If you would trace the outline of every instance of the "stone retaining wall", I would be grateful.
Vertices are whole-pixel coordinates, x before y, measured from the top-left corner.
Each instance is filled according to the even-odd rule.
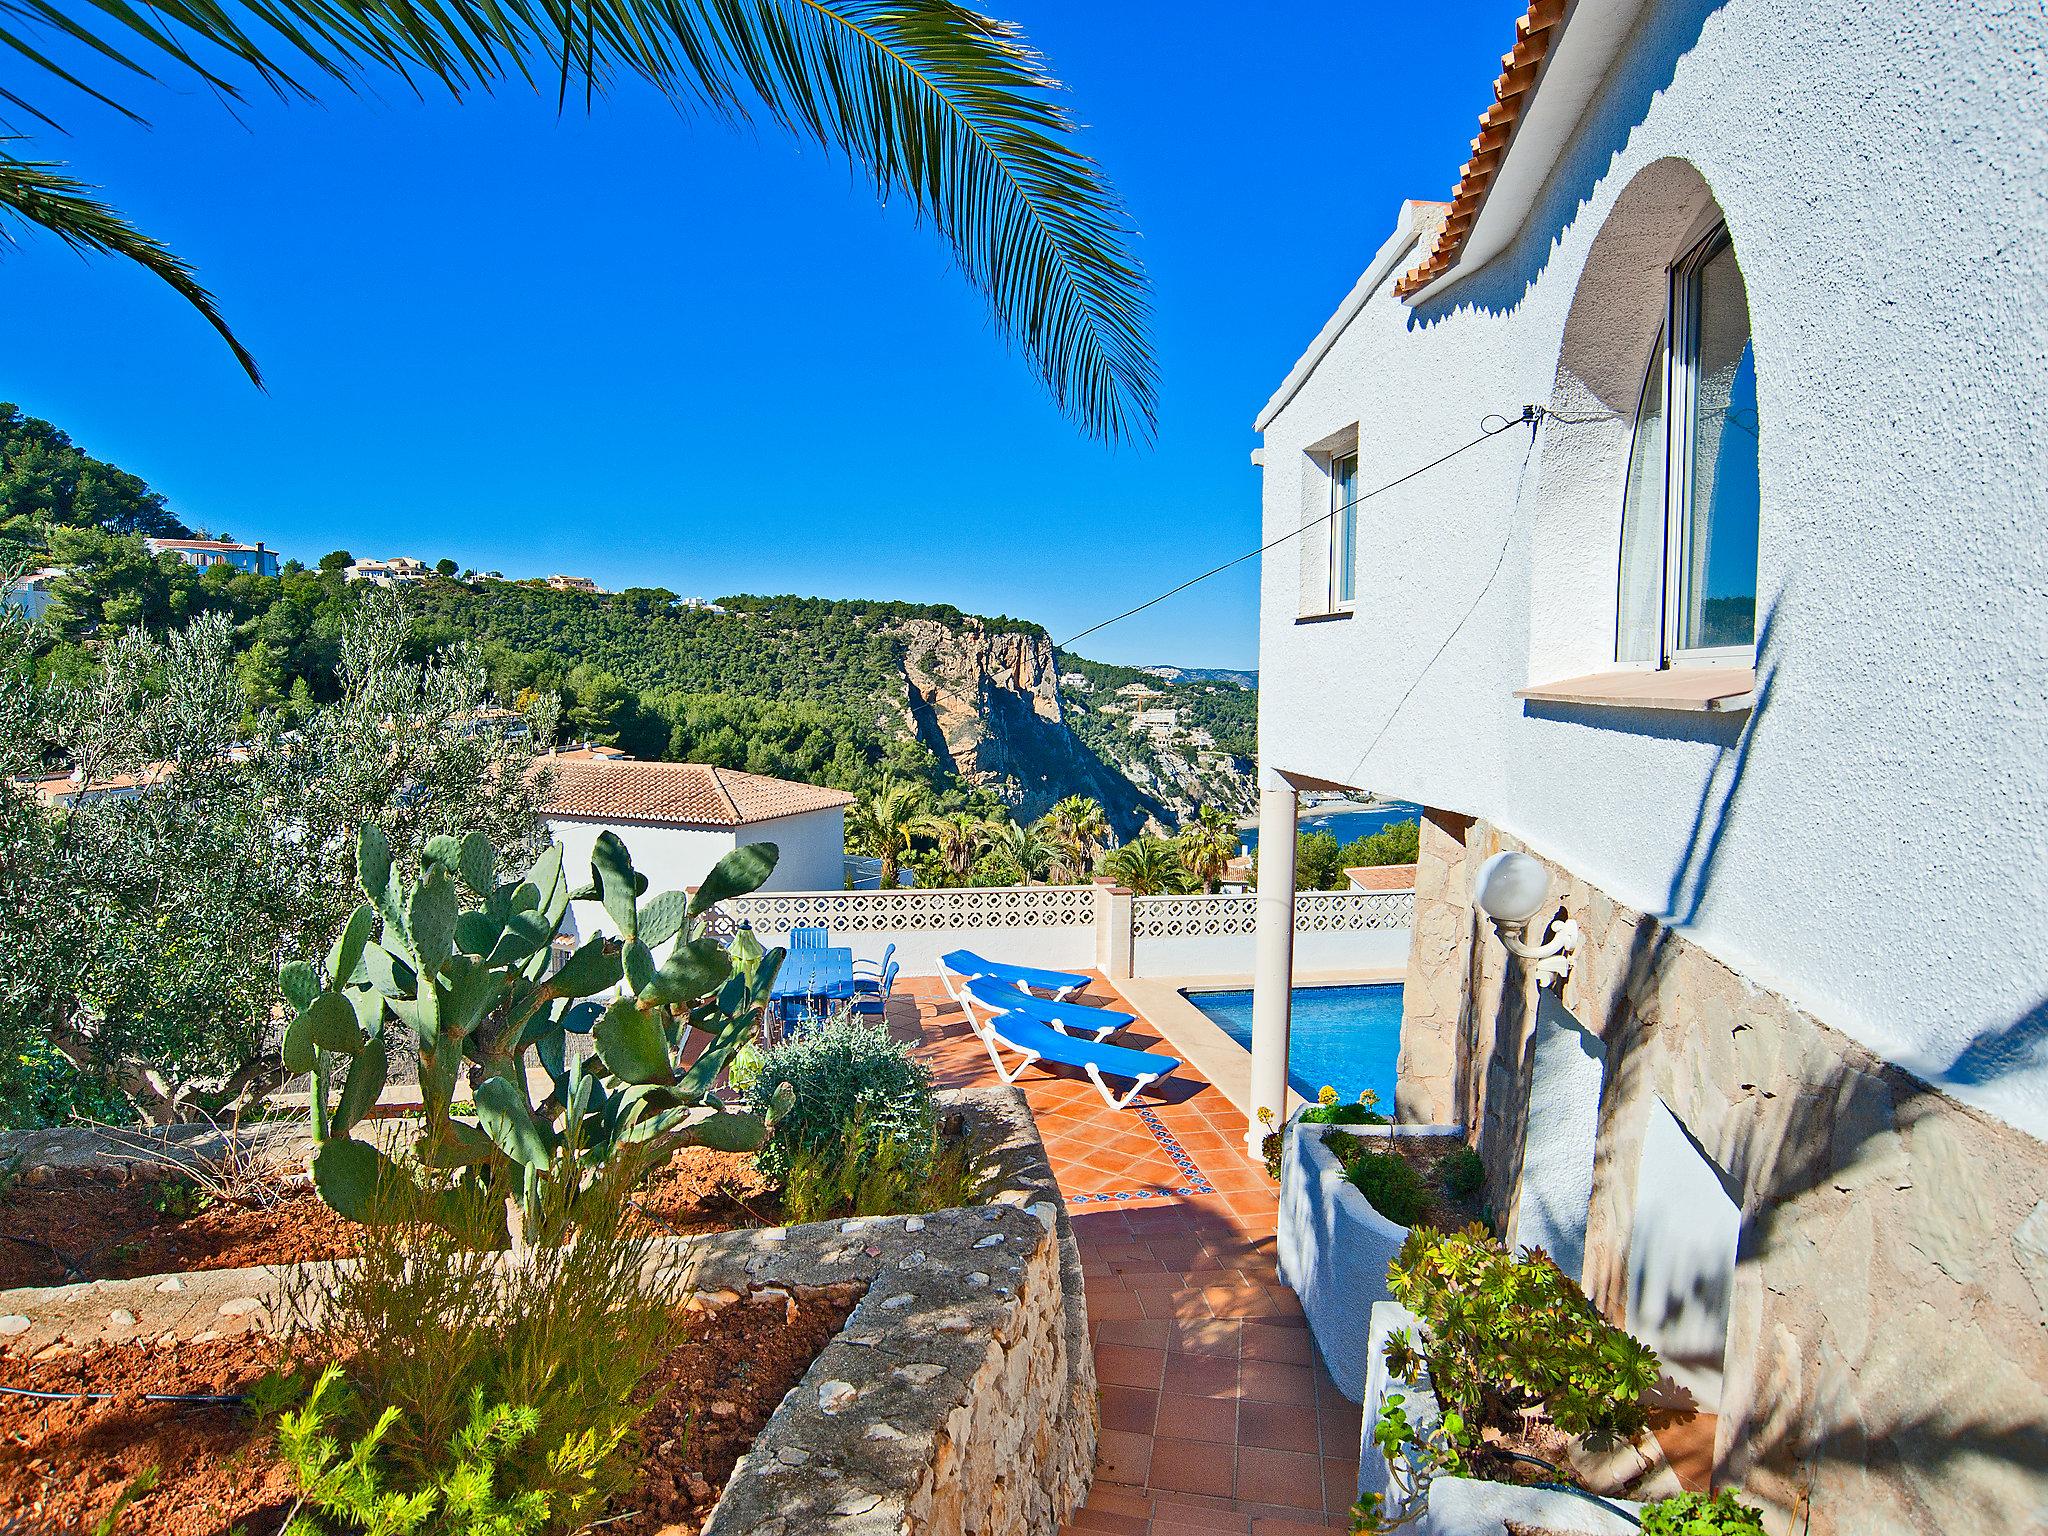
[[[962,1210],[660,1240],[648,1244],[650,1265],[676,1270],[697,1308],[776,1300],[789,1292],[857,1287],[862,1299],[738,1464],[705,1536],[791,1536],[811,1532],[869,1536],[1028,1536],[1058,1528],[1084,1500],[1094,1465],[1097,1425],[1092,1354],[1088,1349],[1078,1255],[1056,1185],[1022,1096],[1013,1089],[946,1095],[946,1104],[973,1119],[996,1166],[993,1203]],[[127,1339],[201,1339],[274,1327],[282,1298],[274,1270],[242,1269],[0,1291],[0,1347],[38,1354]]]
[[[1664,1109],[1740,1213],[1720,1370],[1716,1474],[1766,1507],[1771,1529],[1823,1536],[1914,1536],[1927,1531],[2037,1530],[2048,1504],[2048,1146],[1950,1099],[1720,962],[1678,933],[1553,864],[1553,889],[1585,935],[1560,1000],[1602,1063],[1589,1203],[1581,1187],[1585,1289],[1609,1318],[1643,1332],[1658,1320],[1629,1317],[1633,1234],[1646,1217],[1670,1219],[1642,1178],[1646,1144]],[[1424,820],[1399,1069],[1399,1118],[1475,1124],[1498,1209],[1520,1211],[1529,1122],[1551,1106],[1530,1102],[1537,1020],[1529,986],[1470,903],[1471,876],[1480,859],[1519,843],[1486,823],[1432,812]]]

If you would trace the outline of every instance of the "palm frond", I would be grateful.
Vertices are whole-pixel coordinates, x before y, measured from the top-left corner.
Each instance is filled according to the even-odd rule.
[[[311,95],[319,78],[353,89],[362,71],[376,67],[462,94],[549,75],[564,102],[576,90],[591,99],[628,77],[651,83],[673,101],[737,119],[758,107],[794,134],[846,153],[864,167],[880,197],[902,195],[950,241],[962,272],[987,296],[998,328],[1019,345],[1057,404],[1097,435],[1113,440],[1151,435],[1157,382],[1147,335],[1149,284],[1133,254],[1125,212],[1099,169],[1074,146],[1075,127],[1055,98],[1061,88],[1015,28],[945,0],[159,0],[143,9],[126,0],[0,0],[0,51],[130,111],[114,86],[67,77],[27,39],[30,30],[57,30],[131,76],[195,71],[211,88],[232,94],[238,69],[282,93]]]
[[[210,292],[198,282],[193,268],[161,243],[133,226],[117,211],[94,195],[98,190],[67,175],[59,163],[22,160],[0,152],[0,214],[57,236],[76,251],[126,258],[154,274],[190,303],[226,342],[251,380],[261,388],[262,378],[256,362],[230,329]],[[14,231],[0,220],[0,241],[14,244]]]

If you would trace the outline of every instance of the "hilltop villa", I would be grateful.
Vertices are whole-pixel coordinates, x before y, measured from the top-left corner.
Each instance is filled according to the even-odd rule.
[[[1464,1124],[1485,1158],[1511,1241],[1546,1246],[1611,1318],[1650,1342],[1701,1407],[1716,1476],[1767,1505],[1772,1530],[1881,1536],[2048,1530],[2048,711],[2048,493],[2039,6],[1790,7],[1747,1],[1535,0],[1449,202],[1408,202],[1353,289],[1259,415],[1265,539],[1307,530],[1264,557],[1261,615],[1262,850],[1253,1099],[1279,1109],[1289,1017],[1293,899],[1282,868],[1303,789],[1373,790],[1425,805],[1399,1066],[1402,1119]],[[1533,854],[1548,882],[1534,915],[1474,904],[1480,863],[1505,849]],[[1468,443],[1453,459],[1381,494],[1376,489]]]

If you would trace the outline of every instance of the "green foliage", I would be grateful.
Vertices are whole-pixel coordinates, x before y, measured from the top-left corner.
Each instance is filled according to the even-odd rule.
[[[1647,1346],[1602,1319],[1581,1291],[1540,1249],[1513,1255],[1476,1224],[1459,1234],[1415,1227],[1388,1272],[1389,1292],[1420,1319],[1428,1341],[1419,1348],[1439,1400],[1475,1427],[1502,1425],[1523,1408],[1540,1408],[1565,1434],[1630,1439],[1642,1431],[1647,1416],[1641,1397],[1659,1379],[1659,1358]],[[1399,1346],[1404,1355],[1418,1352],[1403,1338]]]
[[[1373,867],[1416,862],[1419,848],[1419,820],[1392,823],[1376,833],[1342,844],[1328,831],[1320,830],[1297,834],[1297,888],[1304,890],[1342,890],[1350,884],[1344,870],[1356,867]]]
[[[1687,1492],[1660,1500],[1645,1507],[1640,1518],[1643,1536],[1763,1536],[1762,1511],[1742,1503],[1732,1491],[1724,1490],[1717,1493]]]
[[[1103,872],[1137,895],[1181,894],[1191,890],[1195,883],[1182,860],[1181,850],[1173,843],[1156,837],[1142,836],[1113,849],[1102,861]]]
[[[115,1536],[126,1513],[135,1502],[153,1492],[159,1485],[161,1476],[159,1466],[152,1464],[142,1469],[124,1485],[111,1506],[91,1528],[91,1536]]]
[[[1477,1194],[1484,1187],[1486,1172],[1483,1157],[1470,1146],[1460,1146],[1443,1161],[1442,1174],[1446,1189],[1455,1198],[1463,1200]]]
[[[1375,1150],[1358,1138],[1339,1130],[1324,1135],[1324,1144],[1341,1162],[1346,1180],[1359,1190],[1379,1213],[1398,1226],[1413,1227],[1428,1213],[1429,1199],[1420,1179],[1406,1159],[1394,1152]]]
[[[1420,1520],[1427,1510],[1429,1486],[1437,1476],[1460,1476],[1467,1470],[1465,1420],[1456,1410],[1447,1410],[1428,1433],[1419,1433],[1407,1414],[1405,1393],[1388,1392],[1371,1429],[1371,1440],[1388,1466],[1392,1480],[1404,1496],[1402,1513],[1394,1517],[1387,1514],[1385,1494],[1369,1492],[1352,1506],[1352,1536],[1382,1536]]]
[[[1319,1093],[1318,1102],[1302,1111],[1300,1118],[1303,1122],[1323,1124],[1387,1124],[1389,1118],[1377,1110],[1378,1096],[1374,1090],[1362,1090],[1355,1103],[1342,1103],[1331,1086],[1325,1084]]]
[[[365,826],[356,855],[366,903],[354,912],[320,966],[287,965],[280,982],[296,1011],[283,1036],[283,1066],[313,1075],[316,1189],[340,1213],[367,1222],[417,1188],[415,1174],[352,1133],[384,1084],[394,1027],[417,1054],[424,1121],[411,1156],[424,1169],[458,1170],[463,1189],[514,1193],[530,1237],[543,1230],[556,1179],[578,1189],[625,1146],[661,1137],[746,1151],[767,1133],[762,1116],[724,1110],[684,1128],[690,1111],[717,1102],[710,1091],[735,1051],[754,1035],[782,952],[768,954],[744,931],[729,949],[707,935],[702,914],[717,901],[758,888],[775,864],[774,845],[752,844],[721,859],[692,899],[673,892],[642,901],[646,887],[621,840],[607,830],[593,845],[590,884],[571,891],[554,844],[516,880],[496,882],[494,849],[481,834],[430,839],[418,879],[403,881],[377,828]],[[552,944],[571,899],[600,900],[621,938],[592,937],[551,971]],[[472,1087],[475,1119],[456,1119],[451,1101],[465,1067]],[[503,1212],[486,1206],[487,1224],[464,1235],[495,1244],[504,1238]],[[528,1067],[536,1060],[554,1086],[538,1105],[528,1096]],[[469,1206],[445,1199],[425,1204],[441,1222],[467,1219]],[[567,1059],[569,1033],[589,1033],[595,1058]],[[702,1052],[685,1066],[685,1046],[692,1031],[705,1037]],[[585,1000],[623,983],[623,994],[603,1008]]]
[[[889,1136],[875,1137],[857,1120],[843,1145],[820,1142],[797,1146],[782,1177],[781,1193],[784,1218],[794,1224],[847,1217],[893,1215],[962,1207],[976,1203],[983,1183],[975,1171],[973,1150],[962,1138],[936,1137],[929,1146],[908,1146]],[[865,1148],[864,1156],[848,1157],[847,1145]]]
[[[647,1406],[642,1384],[673,1343],[677,1276],[654,1271],[624,1220],[633,1186],[648,1171],[654,1152],[643,1146],[609,1166],[579,1195],[566,1174],[545,1181],[549,1203],[539,1223],[561,1231],[573,1213],[575,1239],[505,1255],[469,1245],[450,1229],[483,1227],[495,1193],[430,1170],[417,1187],[389,1187],[380,1220],[359,1233],[359,1258],[347,1265],[296,1268],[285,1276],[284,1314],[298,1355],[330,1354],[347,1372],[331,1367],[304,1405],[280,1422],[280,1441],[309,1506],[340,1521],[338,1530],[450,1536],[580,1529],[632,1481],[632,1435]],[[465,1220],[447,1220],[450,1202],[464,1207]]]
[[[892,1040],[884,1026],[844,1014],[810,1026],[767,1051],[760,1081],[762,1090],[793,1096],[791,1106],[778,1117],[756,1159],[765,1175],[784,1182],[803,1153],[823,1154],[844,1164],[847,1179],[857,1181],[890,1145],[901,1168],[921,1178],[934,1142],[935,1111],[929,1070],[906,1047]]]
[[[1411,864],[1419,857],[1419,820],[1410,819],[1392,823],[1377,832],[1351,841],[1342,847],[1340,868],[1371,867]]]
[[[150,1188],[148,1198],[152,1209],[165,1218],[173,1220],[184,1220],[200,1213],[214,1203],[211,1193],[189,1180],[181,1178],[171,1178],[156,1182]]]
[[[65,432],[48,422],[24,414],[12,403],[0,403],[0,526],[18,519],[47,525],[95,528],[150,537],[191,537],[194,532],[170,512],[162,495],[131,473],[79,450]]]

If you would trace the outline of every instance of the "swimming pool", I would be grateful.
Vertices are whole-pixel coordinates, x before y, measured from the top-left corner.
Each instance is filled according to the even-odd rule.
[[[1289,1080],[1293,1089],[1312,1101],[1325,1083],[1335,1088],[1343,1101],[1353,1101],[1361,1090],[1377,1092],[1381,1108],[1390,1111],[1393,1104],[1403,991],[1401,984],[1298,987],[1292,993]],[[1185,993],[1191,1003],[1249,1051],[1251,1037],[1252,995],[1251,990]]]

